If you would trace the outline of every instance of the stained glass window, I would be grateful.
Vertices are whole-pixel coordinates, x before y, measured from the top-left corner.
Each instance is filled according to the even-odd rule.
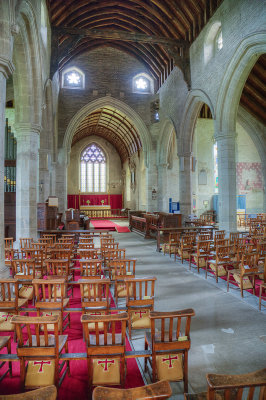
[[[154,91],[154,85],[153,81],[151,77],[145,73],[143,73],[136,75],[133,79],[133,92],[135,93],[152,94]]]
[[[81,162],[80,171],[80,186],[81,192],[106,192],[106,158],[103,151],[96,144],[92,144],[82,152],[80,162]]]

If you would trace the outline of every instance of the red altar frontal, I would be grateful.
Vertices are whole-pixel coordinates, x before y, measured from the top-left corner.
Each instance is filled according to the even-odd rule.
[[[87,201],[89,201],[89,205],[92,206],[110,205],[111,210],[112,209],[121,209],[123,208],[123,204],[122,194],[108,194],[96,195],[76,194],[70,194],[72,195],[68,195],[68,208],[80,209],[80,206],[84,206],[88,205]],[[104,203],[101,202],[104,201]]]

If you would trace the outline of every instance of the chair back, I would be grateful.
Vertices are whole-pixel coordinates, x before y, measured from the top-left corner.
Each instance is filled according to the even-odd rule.
[[[69,274],[69,260],[67,259],[48,259],[46,260],[45,260],[47,275],[50,276],[61,276],[67,278]]]
[[[45,279],[35,279],[31,282],[33,283],[36,296],[36,308],[45,307],[50,308],[54,308],[57,306],[63,308],[63,304],[65,296],[66,290],[66,284],[65,279],[61,278],[49,280]]]
[[[166,351],[171,354],[172,350],[185,349],[190,349],[190,333],[191,319],[195,314],[194,309],[185,309],[183,310],[174,311],[166,312],[162,312],[150,311],[151,327],[151,335],[153,347],[153,351]]]
[[[109,238],[101,237],[100,239],[101,247],[105,246],[107,244],[114,243],[115,241],[115,239],[113,237]]]
[[[230,237],[229,235],[230,242],[231,244],[235,244],[235,241],[241,237],[241,233],[239,232],[230,232]]]
[[[106,249],[102,251],[102,255],[104,259],[105,262],[117,259],[125,259],[125,249],[120,249],[116,248],[118,249]]]
[[[155,282],[157,279],[156,277],[132,278],[126,277],[124,281],[126,285],[126,303],[127,307],[131,308],[138,307],[149,307],[153,310],[154,302]]]
[[[70,236],[71,237],[62,237],[58,239],[58,243],[70,243],[73,247],[74,245],[74,237]]]
[[[104,315],[98,315],[96,316],[83,314],[81,318],[82,325],[83,323],[84,336],[87,347],[87,354],[95,356],[108,354],[123,355],[125,354],[126,335],[126,326],[128,319],[128,313],[118,313],[120,314]],[[95,336],[89,334],[88,324],[93,324],[91,323],[95,324]],[[103,325],[103,329],[100,329],[100,324]],[[122,333],[115,333],[119,330]],[[107,334],[109,330],[111,333]],[[103,331],[103,334],[99,333]]]
[[[48,245],[52,245],[53,243],[53,238],[45,237],[41,237],[43,238],[39,238],[38,241],[39,243]]]
[[[32,241],[33,243],[33,238],[20,238],[20,247],[21,249],[30,248],[31,246]]]
[[[79,260],[80,268],[80,274],[82,277],[95,276],[99,276],[101,275],[102,265],[102,261],[97,259],[81,259],[83,260]]]
[[[43,234],[43,238],[51,239],[52,241],[52,243],[56,243],[57,235],[55,234]]]
[[[101,244],[101,248],[102,252],[106,251],[110,249],[118,249],[119,247],[119,243],[117,242],[112,242],[110,243],[103,243]]]
[[[4,239],[5,241],[5,249],[13,249],[13,238],[6,238]]]
[[[209,374],[208,373],[206,377],[208,385],[208,392],[207,396],[208,400],[215,400],[217,391],[221,397],[228,400],[232,400],[237,398],[239,400],[249,398],[247,399],[251,400],[256,398],[262,400],[266,398],[266,367],[264,369],[245,374],[237,375],[231,375]],[[259,388],[259,393],[256,392],[255,388]],[[248,393],[246,393],[245,388],[247,389]]]
[[[258,268],[259,252],[254,252],[250,253],[245,253],[242,255],[241,264],[240,269],[241,267],[241,274],[243,275],[247,273],[258,272]]]
[[[18,279],[29,280],[31,280],[35,278],[35,272],[36,274],[35,265],[35,259],[30,258],[32,259],[13,259],[11,264],[12,270],[12,275]]]
[[[9,279],[0,279],[0,311],[6,311],[7,308],[12,308],[18,311],[18,283],[17,279],[11,278],[7,278]]]
[[[231,246],[229,245],[225,245],[221,246],[217,246],[216,249],[216,262],[228,261],[229,263],[230,258],[229,258]]]
[[[54,247],[50,249],[50,258],[53,259],[68,259],[69,263],[72,255],[72,249],[56,248],[55,249]]]
[[[11,322],[15,325],[18,341],[17,351],[18,357],[30,357],[31,360],[39,360],[43,357],[49,357],[54,358],[59,352],[59,340],[58,333],[59,315],[38,317],[33,317],[17,315],[12,317]],[[47,334],[52,330],[54,330],[53,340],[51,340],[51,336]],[[54,325],[54,329],[51,328],[50,324]],[[26,326],[27,329],[22,329]]]
[[[225,237],[225,231],[223,230],[217,230],[216,232],[215,230],[214,237],[214,245],[216,248],[216,241],[220,239],[224,239]]]
[[[98,249],[93,248],[91,249],[78,249],[77,251],[80,256],[81,259],[97,259],[99,255],[98,250]]]
[[[198,256],[203,255],[208,255],[210,252],[210,247],[212,242],[210,240],[206,240],[204,241],[198,241],[197,246],[197,254]]]
[[[80,242],[79,241],[78,250],[85,249],[94,249],[94,243],[92,242]]]
[[[110,298],[109,294],[110,290],[110,283],[111,283],[109,279],[98,279],[81,279],[79,280],[81,296],[81,301],[83,312],[85,308],[96,309],[102,308],[108,310],[110,306]]]
[[[212,236],[211,233],[202,233],[198,235],[198,241],[200,242],[204,241],[211,240]]]
[[[180,247],[182,250],[187,248],[191,248],[193,246],[193,242],[194,238],[192,235],[185,235],[181,237],[180,243]]]
[[[136,260],[134,259],[118,259],[110,261],[109,267],[111,271],[111,275],[113,279],[117,278],[121,278],[130,277],[128,276],[134,277],[135,275]]]

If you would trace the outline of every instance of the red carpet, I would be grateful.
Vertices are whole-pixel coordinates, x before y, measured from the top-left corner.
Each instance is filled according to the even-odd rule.
[[[95,229],[108,229],[112,231],[116,231],[115,230],[119,233],[121,233],[130,232],[129,228],[125,226],[121,226],[109,220],[91,220],[91,223]]]
[[[70,361],[70,376],[66,375],[59,390],[57,400],[70,400],[77,399],[84,400],[88,398],[87,391],[87,378],[88,374],[87,369],[87,360]],[[71,325],[64,332],[68,337],[69,353],[77,353],[86,352],[86,346],[83,340],[82,325],[80,321],[81,313],[79,312],[70,312]],[[20,369],[19,362],[12,362],[12,368],[13,376],[11,379],[8,374],[0,384],[0,394],[15,394],[21,392],[20,385]],[[126,389],[139,386],[143,386],[144,383],[136,361],[136,359],[127,359]],[[74,289],[73,298],[70,299],[69,307],[76,308],[81,307],[80,298],[80,290],[77,285]],[[16,343],[12,342],[12,353],[16,355]],[[128,340],[126,342],[126,350],[128,351],[132,350]],[[8,332],[1,332],[0,335],[4,336],[11,335]],[[1,370],[1,375],[7,368],[7,363]],[[79,280],[79,275],[75,276],[75,280]],[[0,352],[1,353],[6,353],[6,349]],[[110,306],[114,306],[113,301]]]

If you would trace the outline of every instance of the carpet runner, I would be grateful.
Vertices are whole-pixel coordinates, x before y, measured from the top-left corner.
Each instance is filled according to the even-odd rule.
[[[91,223],[95,229],[108,229],[111,231],[116,231],[119,233],[123,233],[130,232],[129,228],[125,226],[121,226],[109,220],[91,220]]]

